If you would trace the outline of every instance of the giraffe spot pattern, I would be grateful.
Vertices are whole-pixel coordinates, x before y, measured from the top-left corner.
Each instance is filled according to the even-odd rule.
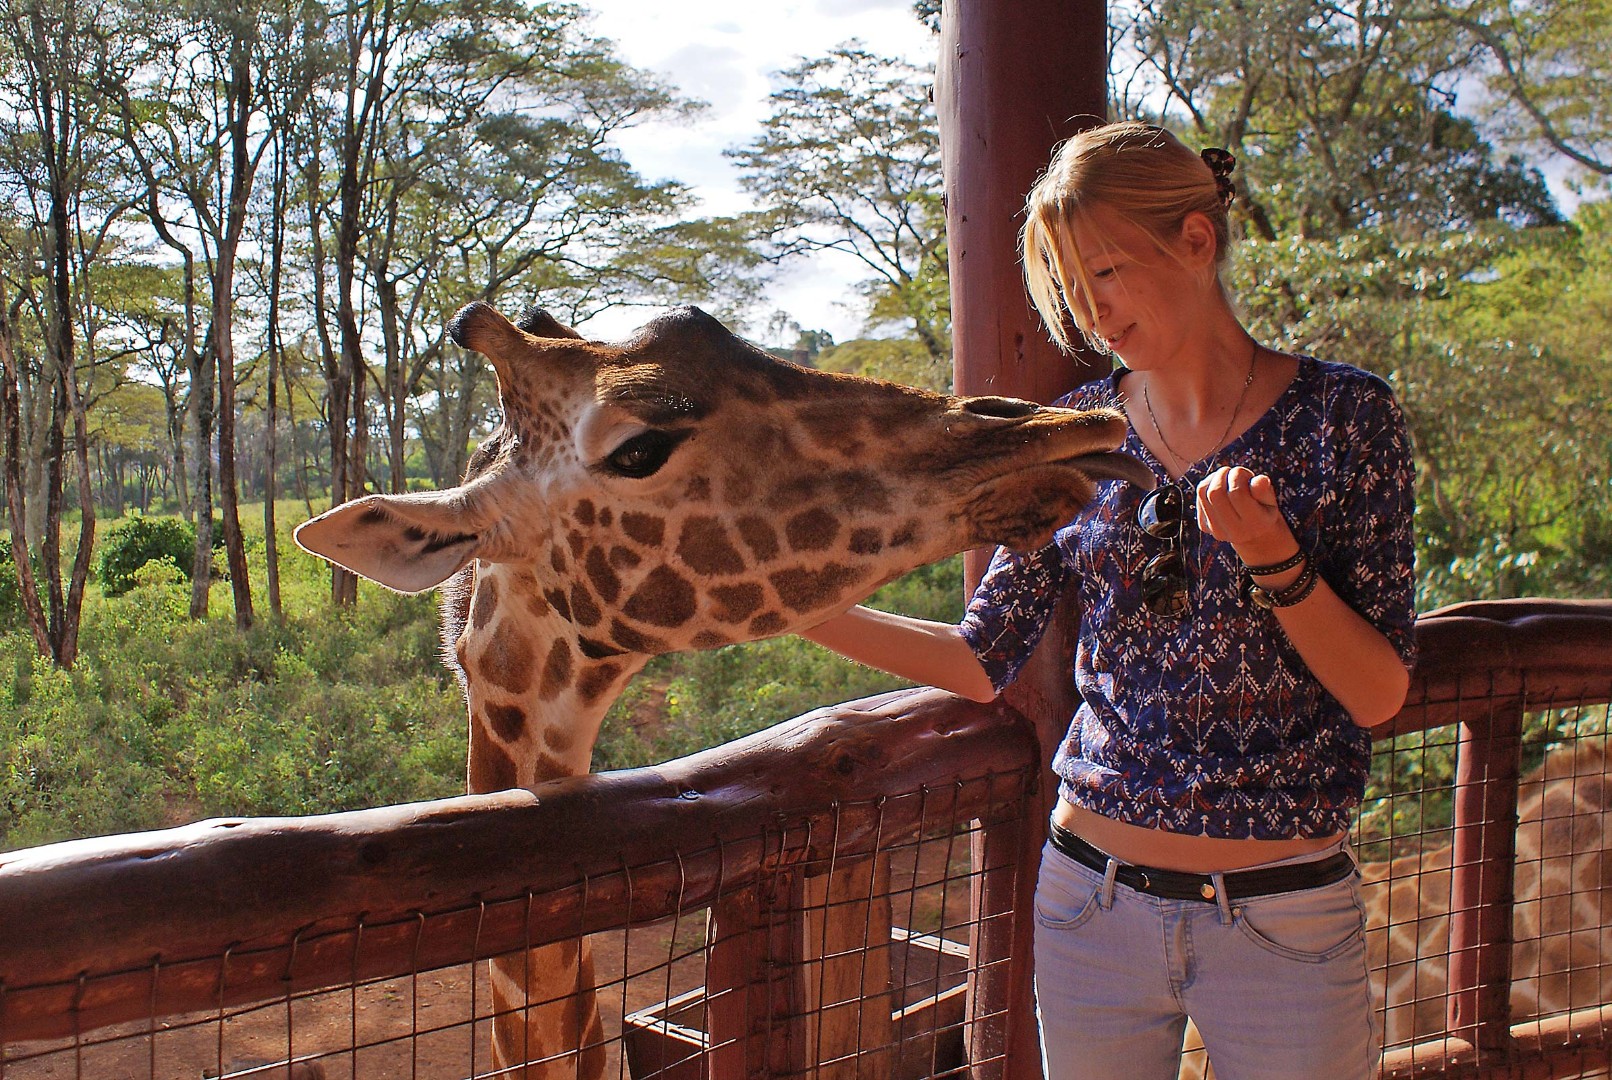
[[[840,526],[834,515],[825,509],[819,507],[803,511],[790,517],[785,526],[785,533],[791,547],[794,551],[817,551],[829,547],[839,534]]]
[[[542,593],[534,590],[525,594],[525,599],[529,612],[535,617],[541,619],[547,617],[553,610],[551,605]]]
[[[835,480],[834,485],[838,504],[851,509],[869,509],[888,513],[891,507],[891,494],[888,485],[876,476],[862,471],[841,473]]]
[[[621,592],[621,580],[609,564],[606,553],[600,546],[589,549],[586,558],[586,572],[598,597],[606,604],[615,602]]]
[[[575,731],[563,725],[555,724],[543,729],[543,742],[546,748],[558,754],[563,754],[569,751],[575,743]]]
[[[880,530],[872,528],[862,528],[853,530],[849,539],[849,549],[853,554],[862,555],[873,555],[881,551],[883,547],[883,539]]]
[[[488,726],[504,743],[513,743],[518,741],[524,733],[527,718],[524,710],[518,706],[497,704],[489,704],[484,707],[483,713]]]
[[[612,619],[610,626],[610,636],[613,641],[627,651],[655,655],[665,651],[665,641],[639,631],[617,619]]]
[[[595,508],[591,500],[583,499],[578,502],[573,510],[573,517],[578,524],[584,527],[591,527],[595,524],[596,516]]]
[[[697,516],[689,519],[682,528],[676,553],[690,569],[699,574],[735,574],[747,568],[743,557],[730,541],[726,530],[716,518],[705,516]]]
[[[564,550],[558,545],[551,547],[551,555],[550,562],[553,569],[556,574],[561,574],[565,573],[568,563],[566,559]]]
[[[575,558],[581,558],[583,550],[585,546],[585,539],[580,531],[572,530],[567,534],[567,541],[571,554]]]
[[[479,631],[491,624],[493,615],[499,600],[499,589],[496,580],[486,577],[476,584],[471,614],[471,624]]]
[[[495,628],[477,663],[476,672],[501,688],[513,694],[521,694],[530,688],[532,678],[531,643],[511,621],[505,620]]]
[[[614,516],[610,507],[604,507],[599,510],[598,518],[600,526],[604,528],[609,528],[614,520]]]
[[[583,704],[591,704],[609,689],[621,675],[622,667],[612,662],[607,662],[585,667],[578,680],[577,693]]]
[[[693,637],[692,644],[696,649],[714,649],[732,643],[731,639],[715,631],[709,630],[702,630]]]
[[[540,697],[545,700],[551,700],[556,697],[569,685],[573,668],[573,655],[570,645],[562,639],[554,642],[545,661],[538,691]]]
[[[613,568],[628,569],[638,566],[642,561],[642,557],[636,552],[629,548],[618,545],[611,547],[608,558],[609,563]]]
[[[696,476],[690,480],[685,489],[685,497],[691,501],[702,502],[709,500],[711,493],[711,486],[708,478],[701,476]]]
[[[533,782],[538,782],[573,775],[572,770],[560,759],[546,752],[539,752],[533,762],[531,778]]]
[[[913,520],[907,520],[890,537],[889,546],[893,548],[899,548],[908,546],[915,542],[920,534],[918,523]]]
[[[783,603],[794,611],[803,612],[824,606],[841,595],[846,586],[856,581],[858,576],[854,570],[836,563],[831,563],[819,570],[797,567],[773,573],[769,578]]]
[[[620,519],[620,526],[629,538],[641,544],[652,547],[659,547],[664,542],[665,520],[656,516],[635,512],[624,512]]]
[[[766,612],[756,617],[749,626],[749,633],[755,637],[767,637],[780,633],[785,627],[787,623],[783,616],[776,612]]]
[[[579,649],[585,657],[595,660],[613,656],[621,655],[622,650],[611,645],[586,637],[579,637],[578,642]]]
[[[713,586],[709,591],[717,606],[713,612],[716,619],[725,623],[741,623],[754,614],[763,602],[765,594],[760,585],[748,582],[736,585]]]
[[[564,592],[558,588],[545,589],[543,594],[555,611],[564,619],[570,620],[572,616],[570,604]]]
[[[517,773],[513,760],[503,749],[494,744],[485,743],[470,754],[469,778],[469,789],[476,793],[506,790],[517,786]]]
[[[760,517],[747,515],[740,518],[736,524],[741,537],[754,555],[762,562],[770,561],[779,553],[780,547],[777,534],[769,522]]]
[[[578,581],[572,584],[570,600],[571,619],[580,626],[589,627],[597,625],[602,620],[602,610],[597,602],[582,582]]]
[[[696,605],[696,591],[689,581],[667,567],[656,567],[646,578],[629,598],[624,607],[625,614],[640,622],[668,628],[684,625],[694,616]]]

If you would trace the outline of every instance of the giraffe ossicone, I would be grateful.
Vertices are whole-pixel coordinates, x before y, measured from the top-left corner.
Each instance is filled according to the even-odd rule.
[[[991,543],[1027,550],[1044,544],[1110,478],[1152,487],[1150,470],[1117,450],[1127,430],[1119,410],[1073,411],[1002,397],[957,397],[789,364],[749,345],[698,308],[676,308],[620,343],[592,342],[537,309],[511,323],[486,303],[473,303],[449,323],[452,340],[487,357],[497,374],[503,421],[472,457],[463,484],[438,492],[365,496],[299,526],[295,538],[305,549],[390,588],[415,593],[449,582],[443,603],[445,652],[462,677],[470,714],[469,790],[489,791],[587,772],[602,717],[625,683],[653,654],[726,645],[807,628],[858,602],[896,576],[959,551]],[[525,1070],[528,1076],[592,1076],[602,1067],[596,1010],[575,1000],[592,994],[586,949],[536,950],[526,964],[500,964],[495,979],[495,1059],[502,1065],[561,1055],[562,1064]]]

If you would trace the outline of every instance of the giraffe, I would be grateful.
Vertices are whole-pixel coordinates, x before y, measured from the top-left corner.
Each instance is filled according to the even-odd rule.
[[[1520,780],[1514,881],[1511,1010],[1514,1023],[1591,1007],[1612,1000],[1612,780],[1607,733],[1586,734],[1548,752],[1540,765]],[[1367,912],[1366,944],[1376,1010],[1383,1019],[1383,1043],[1391,1048],[1437,1037],[1446,1030],[1453,837],[1447,831],[1427,837],[1422,852],[1361,864],[1362,892]],[[1181,1080],[1212,1080],[1214,1072],[1203,1060],[1200,1038],[1189,1024]]]
[[[471,726],[467,784],[473,793],[499,790],[587,772],[601,720],[627,680],[655,654],[719,646],[803,629],[839,612],[902,573],[961,550],[993,542],[1024,549],[1042,544],[1093,495],[1098,478],[1154,484],[1144,465],[1115,451],[1125,436],[1125,419],[1114,410],[1072,411],[998,397],[958,398],[782,362],[745,343],[700,309],[676,308],[619,345],[589,341],[539,309],[513,323],[479,301],[461,310],[448,325],[452,340],[489,358],[498,378],[503,422],[473,455],[462,485],[439,492],[366,496],[305,522],[295,534],[303,548],[395,590],[416,593],[449,582],[443,599],[445,656],[461,677]],[[589,950],[585,942],[546,946],[493,964],[494,1066],[528,1077],[594,1078],[606,1067]]]

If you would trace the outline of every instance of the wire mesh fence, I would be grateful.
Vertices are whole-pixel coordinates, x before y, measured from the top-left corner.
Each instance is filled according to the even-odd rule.
[[[810,1061],[800,1075],[918,1077],[959,1075],[964,1066],[964,1009],[974,917],[970,910],[971,848],[978,822],[955,822],[926,811],[923,833],[882,845],[877,855],[841,862],[831,846],[823,856],[781,862],[716,886],[714,904],[586,936],[601,1025],[574,1051],[552,1055],[559,1074],[664,1079],[778,1072],[778,1061]],[[499,1011],[492,960],[521,962],[526,948],[489,954],[471,943],[478,960],[439,966],[416,959],[403,974],[353,979],[343,988],[289,990],[273,999],[142,1020],[7,1045],[2,1075],[12,1077],[294,1077],[306,1080],[357,1077],[474,1077],[523,1074],[494,1063],[493,1030]],[[344,937],[355,973],[369,967],[365,941],[393,937],[397,926],[363,925]],[[252,949],[219,954],[212,980],[228,997],[232,968],[256,966]],[[298,948],[315,943],[312,932],[285,952],[285,985],[294,986]],[[417,916],[412,928],[420,945],[433,933],[433,922],[462,912]],[[154,988],[170,974],[155,960],[144,974]],[[536,995],[514,1007],[516,1016],[548,1004]],[[78,988],[80,1000],[94,992],[92,975]],[[532,1046],[538,1065],[551,1055]],[[926,790],[913,797],[945,803]],[[581,936],[558,944],[580,949]]]

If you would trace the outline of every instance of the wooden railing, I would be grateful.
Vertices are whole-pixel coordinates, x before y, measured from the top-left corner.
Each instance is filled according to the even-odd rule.
[[[30,1062],[67,1053],[78,1062],[100,1042],[156,1037],[166,1018],[201,1015],[222,1024],[251,1002],[294,1000],[323,988],[363,986],[586,935],[707,913],[697,1076],[854,1075],[871,1060],[894,1061],[906,1040],[891,946],[923,936],[891,917],[889,856],[935,837],[964,836],[976,849],[976,866],[944,879],[974,896],[965,918],[940,914],[935,947],[965,955],[972,1000],[964,1023],[975,1075],[1033,1076],[1040,1066],[1011,1051],[1008,990],[1029,979],[1029,957],[1018,947],[1035,837],[1021,835],[1025,800],[1043,797],[1042,748],[1015,710],[918,689],[828,708],[738,741],[656,767],[553,782],[538,789],[309,818],[218,820],[155,833],[84,840],[0,854],[0,1075],[27,1076]],[[1475,1075],[1607,1051],[1611,1006],[1517,1026],[1509,1013],[1512,860],[1521,722],[1529,710],[1612,700],[1612,601],[1519,601],[1458,606],[1425,616],[1417,628],[1423,654],[1409,703],[1378,737],[1456,725],[1461,743],[1455,800],[1449,1032],[1433,1044],[1395,1049],[1385,1059],[1385,1075]],[[318,1053],[362,1076],[359,1045]],[[845,1008],[844,987],[860,985],[879,1008]]]

